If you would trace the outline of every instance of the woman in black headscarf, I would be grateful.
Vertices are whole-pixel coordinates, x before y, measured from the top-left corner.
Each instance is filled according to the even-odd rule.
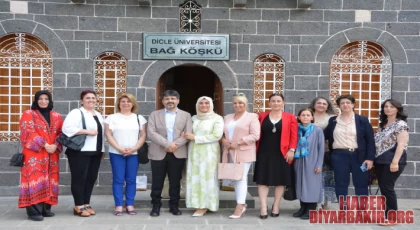
[[[62,134],[61,130],[63,122],[61,115],[53,110],[53,104],[51,92],[46,91],[40,91],[35,94],[35,99],[30,110],[25,110],[20,120],[20,139],[23,149],[23,165],[21,169],[21,178],[18,208],[26,208],[28,219],[36,221],[42,221],[44,217],[51,217],[55,215],[51,211],[51,205],[56,205],[58,200],[59,180],[59,155],[62,149],[61,145],[55,139]]]

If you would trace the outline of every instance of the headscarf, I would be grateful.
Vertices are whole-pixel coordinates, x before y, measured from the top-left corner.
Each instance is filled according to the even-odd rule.
[[[213,111],[214,107],[213,104],[213,100],[209,97],[205,96],[201,96],[197,101],[196,106],[197,118],[200,120],[205,120],[214,118],[214,117],[218,115]],[[208,101],[209,101],[210,107],[208,112],[206,113],[204,113],[200,112],[199,107],[199,103],[204,99]]]
[[[301,124],[299,124],[298,131],[298,135],[299,139],[296,151],[294,157],[294,158],[298,158],[305,157],[310,153],[308,148],[308,144],[307,139],[314,129],[314,125],[312,123],[308,124],[310,125],[304,126]]]
[[[35,99],[32,104],[31,109],[34,110],[38,110],[48,123],[49,125],[50,123],[50,112],[53,108],[53,105],[52,96],[50,92],[45,90],[40,90],[42,91],[38,91],[35,95]],[[47,108],[40,108],[38,104],[38,101],[41,95],[45,95],[44,94],[48,96],[49,100],[49,104],[48,104]]]

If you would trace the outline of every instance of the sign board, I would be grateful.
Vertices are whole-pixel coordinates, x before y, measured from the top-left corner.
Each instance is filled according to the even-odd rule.
[[[143,59],[164,59],[169,60],[173,59],[188,60],[229,60],[229,35],[221,34],[183,34],[161,33],[143,33]]]

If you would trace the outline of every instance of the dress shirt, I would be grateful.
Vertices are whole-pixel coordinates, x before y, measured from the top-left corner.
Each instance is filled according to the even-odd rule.
[[[350,122],[346,124],[341,118],[341,114],[336,118],[337,124],[333,133],[334,137],[333,149],[343,149],[358,148],[356,126],[354,115],[353,116]]]
[[[165,107],[165,119],[167,131],[167,137],[168,141],[173,142],[174,138],[174,126],[176,118],[177,113],[177,109],[175,112],[169,112]]]

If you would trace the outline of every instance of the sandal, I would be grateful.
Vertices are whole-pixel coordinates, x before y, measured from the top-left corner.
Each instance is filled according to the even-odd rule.
[[[87,213],[88,211],[90,215],[95,215],[96,213],[96,212],[90,205],[86,205],[85,208],[87,211]]]
[[[131,210],[127,210],[129,209],[127,207],[126,210],[127,214],[132,215],[136,215],[137,213],[135,209]]]
[[[113,215],[114,214],[116,216],[122,216],[123,214],[123,212],[121,211],[114,211]]]
[[[80,208],[80,209],[76,207],[75,207],[73,211],[74,211],[74,215],[77,215],[81,217],[89,217],[91,214],[85,209],[87,208]]]

